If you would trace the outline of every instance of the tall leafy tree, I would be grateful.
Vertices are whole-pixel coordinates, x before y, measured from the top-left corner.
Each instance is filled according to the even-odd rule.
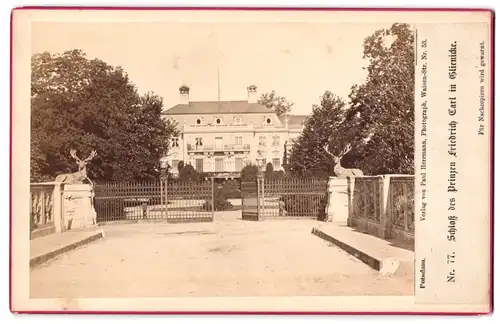
[[[307,120],[303,131],[294,144],[285,167],[288,172],[294,175],[301,176],[317,176],[319,177],[333,175],[333,162],[329,155],[323,150],[325,145],[332,143],[331,149],[335,150],[341,143],[333,140],[339,132],[342,123],[344,119],[345,109],[345,102],[339,97],[328,91],[323,94],[320,104],[313,106],[313,110],[312,114]]]
[[[171,137],[176,133],[175,125],[161,120],[162,100],[158,96],[149,93],[141,97],[125,72],[120,67],[113,67],[98,59],[89,60],[81,50],[73,50],[58,54],[43,53],[32,56],[31,107],[31,171],[32,181],[52,179],[56,174],[76,171],[75,161],[69,156],[69,150],[75,148],[80,158],[85,158],[93,148],[98,151],[98,157],[89,164],[88,171],[90,177],[99,180],[136,180],[157,178],[160,174],[160,157],[167,154]]]
[[[395,24],[389,29],[377,30],[374,34],[366,38],[364,42],[364,57],[369,60],[367,81],[362,85],[353,87],[350,96],[350,108],[346,114],[346,119],[342,126],[345,131],[344,144],[351,142],[358,158],[355,164],[367,174],[398,173],[413,173],[414,148],[414,35],[408,24]]]
[[[258,103],[272,110],[279,116],[285,113],[290,113],[293,103],[290,103],[285,97],[277,95],[274,90],[269,93],[264,93],[258,101]]]

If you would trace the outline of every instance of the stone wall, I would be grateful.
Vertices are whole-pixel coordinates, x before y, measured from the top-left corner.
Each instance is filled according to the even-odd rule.
[[[30,222],[38,226],[31,230],[31,239],[56,232],[62,232],[72,229],[89,227],[95,225],[95,210],[93,204],[94,193],[91,185],[87,184],[66,184],[58,182],[48,182],[44,183],[32,183],[30,186],[31,195],[30,204]],[[53,229],[47,230],[48,225]]]
[[[384,239],[394,240],[406,246],[414,246],[414,175],[381,175],[379,176],[367,176],[347,178],[330,177],[328,185],[328,204],[326,209],[327,221],[341,223],[367,234]]]

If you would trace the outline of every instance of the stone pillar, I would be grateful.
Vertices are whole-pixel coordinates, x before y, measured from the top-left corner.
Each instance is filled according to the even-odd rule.
[[[56,234],[65,230],[65,228],[63,220],[64,215],[63,214],[63,198],[62,183],[58,182],[54,184],[53,199],[53,218],[55,230]]]
[[[355,177],[349,177],[348,179],[347,177],[348,185],[347,191],[348,199],[348,216],[347,225],[349,226],[353,225],[351,223],[354,217],[354,195],[355,181]]]
[[[328,183],[328,201],[326,209],[326,222],[339,222],[347,224],[348,216],[348,208],[346,208],[348,204],[348,197],[347,193],[348,183],[346,178],[330,177]]]
[[[379,182],[380,206],[380,219],[381,233],[379,233],[379,237],[384,238],[390,238],[391,232],[392,220],[390,219],[391,215],[391,207],[389,203],[389,197],[390,181],[391,177],[388,175],[384,175],[380,177]]]
[[[68,230],[78,228],[92,227],[92,226],[96,225],[96,214],[93,203],[94,193],[92,186],[88,184],[67,184],[64,186],[63,203],[63,218],[64,220],[63,225]]]

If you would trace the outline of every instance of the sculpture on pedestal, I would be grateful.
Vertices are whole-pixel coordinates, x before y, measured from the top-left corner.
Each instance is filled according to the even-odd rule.
[[[330,177],[328,184],[328,198],[327,205],[325,209],[326,216],[326,222],[337,221],[347,222],[349,211],[349,197],[350,183],[354,181],[354,177],[363,177],[363,171],[359,169],[348,169],[341,166],[341,160],[351,149],[351,145],[347,144],[344,148],[338,155],[335,155],[329,151],[328,144],[323,147],[326,153],[332,157],[335,164],[333,172],[334,170],[335,177]]]
[[[56,177],[55,181],[64,184],[63,195],[64,202],[62,216],[62,221],[66,230],[73,228],[92,226],[97,224],[96,213],[94,206],[94,195],[93,184],[87,174],[87,165],[97,154],[94,149],[86,159],[80,159],[76,154],[76,150],[71,149],[70,154],[76,161],[79,170],[75,173],[61,174]],[[86,179],[89,183],[84,183]]]
[[[336,176],[340,178],[353,177],[363,176],[363,171],[359,169],[352,168],[352,169],[343,168],[341,165],[341,160],[345,154],[347,154],[351,149],[351,145],[349,144],[344,147],[344,148],[340,153],[339,155],[335,155],[329,151],[329,149],[328,145],[325,145],[324,148],[325,152],[333,158],[335,164],[334,168],[334,172]]]
[[[62,174],[56,176],[55,181],[56,182],[71,184],[83,184],[86,179],[92,186],[92,183],[88,177],[87,172],[86,166],[97,154],[94,149],[86,159],[82,160],[76,155],[76,150],[71,148],[70,153],[71,157],[75,159],[78,166],[78,171],[74,173]]]

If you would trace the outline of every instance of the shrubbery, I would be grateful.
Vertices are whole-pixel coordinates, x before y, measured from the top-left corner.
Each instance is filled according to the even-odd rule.
[[[292,194],[290,195],[286,195],[279,199],[284,203],[284,208],[288,216],[297,217],[301,217],[305,215],[309,215],[313,214],[318,216],[320,218],[325,217],[325,210],[327,199],[326,195],[324,196],[318,195],[310,196],[312,195]]]
[[[106,199],[105,200],[97,199],[95,201],[95,209],[97,216],[97,222],[104,221],[110,221],[121,220],[125,219],[125,204],[124,199]]]
[[[227,184],[223,185],[217,185],[216,183],[215,187],[216,185],[214,192],[214,210],[217,211],[222,211],[231,209],[234,206],[227,200],[228,198],[228,194],[230,191],[229,187]],[[202,206],[203,210],[207,210],[210,211],[212,210],[212,206],[211,201],[207,200]]]
[[[244,182],[248,182],[255,181],[257,180],[257,176],[259,172],[259,168],[257,165],[251,164],[247,164],[241,171],[241,181]]]
[[[214,198],[215,203],[214,208],[215,211],[223,211],[231,209],[233,206],[228,200],[221,197],[218,197]],[[211,202],[207,200],[202,206],[203,210],[207,211],[211,211],[212,207]]]
[[[227,199],[241,199],[240,182],[236,180],[229,180],[224,183],[222,189],[221,187],[222,193],[222,195]]]

